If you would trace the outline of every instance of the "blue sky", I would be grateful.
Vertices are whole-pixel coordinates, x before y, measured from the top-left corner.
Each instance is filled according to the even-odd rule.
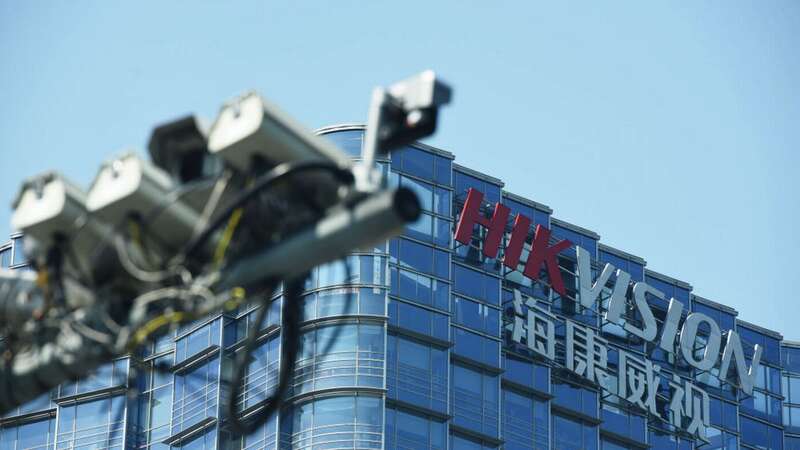
[[[428,142],[457,154],[457,162],[503,179],[508,190],[552,206],[555,216],[598,232],[604,243],[646,258],[649,268],[692,283],[695,293],[736,308],[740,318],[781,332],[789,339],[799,339],[800,300],[793,289],[800,284],[797,256],[800,251],[800,182],[796,174],[800,159],[800,5],[792,0],[764,2],[552,2],[336,2],[334,7],[322,2],[137,2],[113,5],[109,2],[14,2],[0,0],[0,206],[0,236],[10,233],[10,204],[22,178],[55,168],[87,187],[101,161],[127,148],[144,149],[152,125],[191,112],[213,119],[223,100],[254,87],[310,127],[365,120],[370,90],[426,68],[434,69],[455,87],[454,103],[443,113],[438,134]]]

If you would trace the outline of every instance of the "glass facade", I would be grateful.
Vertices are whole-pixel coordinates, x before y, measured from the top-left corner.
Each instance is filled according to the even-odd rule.
[[[167,449],[424,449],[439,450],[508,449],[800,449],[800,344],[784,341],[780,334],[739,320],[734,309],[694,295],[689,284],[652,271],[641,258],[601,244],[597,234],[552,217],[551,208],[504,191],[500,180],[454,164],[451,153],[416,144],[395,152],[382,163],[392,186],[406,186],[418,194],[424,211],[421,219],[387,244],[314,269],[305,287],[301,346],[289,396],[281,412],[247,437],[232,434],[223,413],[228,388],[224,382],[256,312],[250,307],[188,324],[135,355],[114,361],[83,380],[65,385],[0,418],[0,449],[138,448]],[[663,293],[665,299],[647,294],[646,299],[658,324],[666,320],[670,298],[683,306],[681,317],[700,312],[714,322],[724,337],[734,331],[741,338],[743,357],[750,365],[756,344],[763,349],[751,396],[721,380],[718,366],[702,371],[686,363],[684,357],[628,332],[626,325],[642,326],[643,318],[634,307],[622,311],[623,323],[604,320],[613,292],[602,285],[597,307],[583,307],[579,300],[578,246],[589,253],[593,278],[597,278],[606,262]],[[567,321],[584,327],[606,343],[612,382],[626,358],[639,358],[659,365],[661,377],[653,414],[631,402],[626,396],[580,377],[512,338],[515,312],[521,299],[556,323],[555,336],[565,337]],[[280,356],[280,309],[282,298],[278,292],[268,303],[269,310],[236,403],[243,413],[253,412],[276,385]],[[708,394],[708,416],[704,441],[662,419],[667,415],[666,393],[677,382],[694,384]],[[471,187],[484,194],[479,212],[489,221],[498,202],[510,210],[497,258],[484,255],[488,227],[475,225],[469,245],[454,240],[454,231]],[[574,244],[556,257],[566,291],[558,294],[542,271],[539,278],[523,275],[524,263],[531,253],[536,224],[552,231],[551,242],[568,239]],[[510,244],[516,213],[530,218],[532,227],[521,248],[520,265],[515,271],[503,264],[504,251]],[[356,158],[364,145],[361,126],[327,128],[321,132]],[[20,236],[0,248],[1,266],[26,269]],[[698,329],[697,342],[707,343],[715,338],[706,324]],[[563,345],[555,346],[555,358],[563,358]]]

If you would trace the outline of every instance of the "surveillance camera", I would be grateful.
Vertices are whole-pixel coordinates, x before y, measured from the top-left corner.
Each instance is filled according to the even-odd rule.
[[[409,111],[431,108],[435,108],[450,102],[451,98],[451,88],[436,77],[435,72],[428,70],[421,73],[396,83],[389,87],[388,91],[391,97],[401,104],[404,110]]]
[[[367,132],[376,133],[376,154],[380,154],[430,135],[435,131],[437,123],[438,109],[441,105],[449,103],[451,98],[451,91],[450,87],[438,79],[432,71],[428,70],[390,86],[386,91],[379,91],[380,113],[380,124],[369,124],[378,128]]]
[[[75,262],[81,266],[74,269],[86,271],[92,267],[87,257],[108,233],[108,227],[103,223],[88,217],[86,205],[87,196],[79,187],[55,172],[48,172],[27,180],[23,184],[13,204],[12,227],[24,233],[27,241],[33,240],[42,251],[55,245],[67,244],[72,257],[68,262]]]
[[[219,173],[221,166],[219,159],[208,152],[206,127],[202,124],[199,118],[192,115],[159,125],[152,131],[148,146],[149,153],[153,162],[181,183],[185,183],[193,181]]]
[[[274,166],[285,162],[316,161],[329,161],[336,165],[346,166],[350,164],[349,157],[328,141],[317,136],[305,128],[285,113],[255,93],[247,93],[226,104],[221,110],[209,133],[209,151],[222,157],[229,165],[242,172],[250,171],[254,163],[260,160],[268,166]]]
[[[170,198],[176,186],[167,173],[132,153],[128,153],[104,164],[100,169],[89,191],[86,202],[87,209],[102,220],[115,225],[131,217],[137,217],[143,220],[149,229],[157,230],[158,241],[170,249],[178,248],[190,238],[199,217],[198,213],[176,198]]]

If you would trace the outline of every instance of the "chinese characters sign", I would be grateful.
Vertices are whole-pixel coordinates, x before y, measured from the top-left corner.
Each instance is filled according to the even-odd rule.
[[[589,252],[579,246],[575,246],[577,278],[574,286],[569,286],[575,297],[569,297],[558,262],[558,254],[574,245],[568,240],[552,242],[550,229],[538,224],[529,240],[531,219],[520,213],[515,217],[509,233],[507,226],[510,216],[509,208],[499,203],[495,205],[491,219],[482,213],[483,193],[470,188],[457,224],[454,237],[457,242],[468,245],[473,241],[476,228],[483,230],[482,254],[489,258],[497,258],[503,242],[502,264],[512,270],[518,270],[519,265],[524,263],[522,272],[529,279],[548,284],[553,291],[583,307],[599,311],[603,323],[616,324],[628,333],[654,345],[676,358],[681,358],[699,371],[709,371],[718,367],[720,379],[751,395],[762,352],[761,346],[755,345],[750,367],[745,358],[741,341],[735,330],[727,330],[724,336],[715,320],[697,311],[684,314],[684,305],[674,298],[667,299],[664,293],[642,281],[632,282],[630,274],[607,262],[595,277]],[[540,307],[522,301],[516,292],[513,321],[508,325],[512,340],[527,346],[532,352],[551,361],[556,361],[556,326],[563,325],[564,354],[563,367],[651,414],[655,415],[688,432],[703,438],[708,420],[709,399],[706,393],[692,383],[677,376],[662,383],[661,368],[649,360],[620,349],[617,373],[613,376],[609,371],[607,342],[595,329],[567,319],[561,319]],[[667,417],[661,417],[656,408],[656,395],[659,384],[665,384],[671,393]],[[664,319],[657,320],[647,298],[661,300],[669,304]],[[526,249],[527,259],[521,262]],[[729,376],[732,365],[735,373]]]
[[[604,392],[613,394],[644,412],[668,422],[672,425],[706,441],[705,431],[710,419],[708,394],[691,382],[676,375],[666,380],[670,396],[668,401],[666,418],[657,408],[657,397],[662,380],[661,367],[644,358],[622,349],[617,350],[617,368],[615,372],[609,364],[609,344],[594,328],[566,319],[561,319],[522,296],[519,291],[515,291],[513,306],[514,313],[512,321],[506,327],[512,340],[527,347],[532,352],[590,382],[600,386]],[[560,327],[564,329],[563,338],[559,339],[555,331]],[[562,346],[563,350],[557,353],[556,348]]]

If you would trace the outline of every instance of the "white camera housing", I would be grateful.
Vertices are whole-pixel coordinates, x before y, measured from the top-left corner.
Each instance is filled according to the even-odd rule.
[[[175,198],[170,198],[175,188],[175,184],[167,173],[133,153],[126,153],[120,157],[104,164],[100,169],[89,191],[86,204],[89,211],[106,222],[115,225],[128,218],[135,215],[146,221],[147,227],[158,232],[159,240],[172,248],[177,248],[184,244],[191,237],[194,227],[198,220],[198,213]]]
[[[238,171],[247,172],[256,156],[261,157],[272,165],[288,162],[310,161],[315,160],[328,161],[346,168],[350,163],[349,157],[331,143],[315,135],[278,108],[255,93],[251,92],[238,97],[224,105],[209,132],[208,146],[210,153],[217,154]]]
[[[87,214],[86,201],[86,194],[76,185],[55,172],[47,172],[24,182],[13,204],[12,227],[24,233],[26,240],[31,239],[44,249],[53,245],[61,237],[69,245],[72,258],[67,258],[67,262],[75,261],[82,266],[77,268],[85,272],[91,267],[89,259],[96,247],[108,235],[108,226],[93,219]]]

